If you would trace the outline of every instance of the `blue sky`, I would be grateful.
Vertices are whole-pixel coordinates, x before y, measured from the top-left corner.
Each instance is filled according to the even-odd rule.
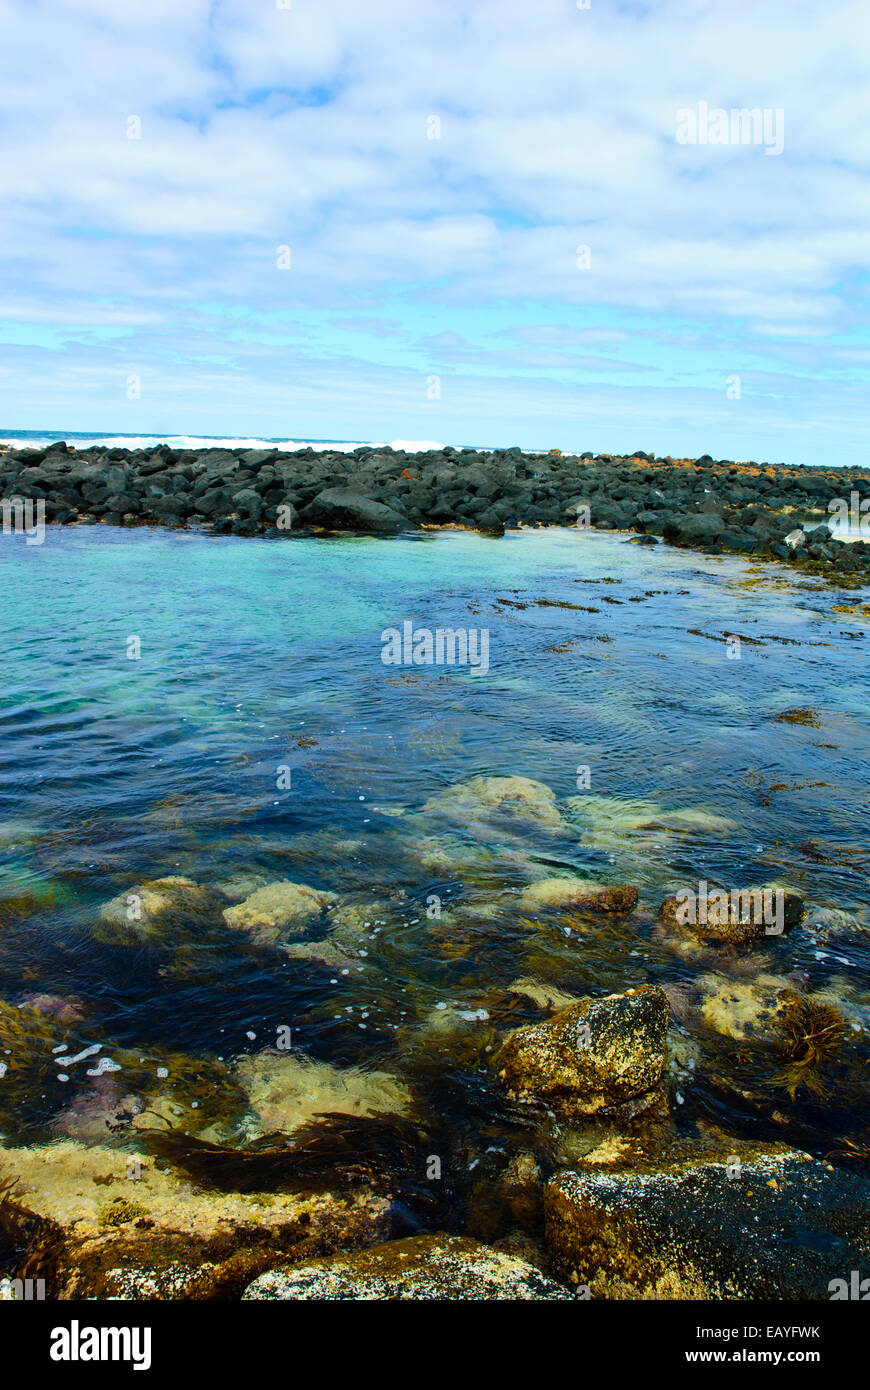
[[[865,0],[606,3],[602,0],[483,0],[409,6],[406,0],[215,0],[0,0],[0,257],[0,428],[392,440],[666,453],[821,464],[868,464],[868,298],[870,33]],[[782,111],[784,147],[679,143],[678,111],[700,104]],[[139,398],[127,398],[131,374],[141,382]]]

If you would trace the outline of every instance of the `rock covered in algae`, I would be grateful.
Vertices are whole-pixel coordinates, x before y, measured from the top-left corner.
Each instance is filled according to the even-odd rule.
[[[279,1191],[205,1189],[151,1156],[101,1146],[62,1141],[28,1148],[0,1148],[0,1179],[16,1177],[15,1198],[22,1208],[18,1231],[7,1230],[23,1267],[36,1258],[31,1231],[47,1226],[53,1233],[49,1268],[51,1296],[62,1298],[199,1298],[236,1297],[258,1273],[286,1261],[388,1240],[401,1229],[392,1196],[365,1188],[308,1194]]]
[[[665,1069],[669,1010],[667,996],[659,986],[647,986],[624,993],[585,999],[542,1023],[518,1029],[508,1037],[494,1063],[500,1080],[516,1099],[540,1102],[566,1119],[592,1114],[644,1098],[652,1099]]]
[[[547,908],[582,909],[607,913],[628,913],[634,910],[638,901],[638,889],[630,885],[608,885],[575,876],[543,878],[524,889],[520,904],[523,909]]]
[[[347,1300],[364,1301],[387,1300],[479,1300],[502,1301],[563,1300],[571,1297],[565,1288],[526,1261],[468,1238],[439,1234],[429,1234],[386,1243],[353,1254],[314,1260],[292,1269],[271,1271],[258,1277],[244,1292],[244,1300]]]
[[[265,1051],[239,1060],[236,1076],[247,1094],[252,1114],[246,1126],[249,1137],[278,1131],[291,1133],[321,1114],[344,1114],[361,1117],[404,1112],[410,1107],[412,1098],[408,1087],[398,1078],[387,1072],[363,1070],[359,1067],[340,1067],[291,1053]]]
[[[273,944],[283,938],[305,935],[310,925],[336,897],[307,885],[286,880],[279,880],[258,889],[240,903],[224,910],[223,917],[228,927],[245,931],[256,944]]]
[[[422,808],[424,813],[437,813],[466,825],[489,821],[495,816],[548,829],[559,829],[562,825],[562,818],[557,807],[555,793],[543,783],[523,776],[476,776],[463,782],[453,784],[429,799]]]
[[[551,1181],[546,1192],[546,1242],[553,1273],[572,1284],[588,1285],[594,1298],[735,1299],[830,1299],[832,1279],[847,1278],[851,1269],[866,1267],[870,1258],[870,1180],[783,1146],[751,1146],[728,1140],[732,1146],[716,1158],[689,1155],[667,1167],[606,1172],[562,1172]]]
[[[145,943],[165,942],[171,945],[181,934],[218,922],[220,901],[214,892],[183,876],[169,876],[135,885],[103,905],[93,932],[99,939],[114,943],[134,945]]]
[[[547,982],[531,977],[522,977],[512,982],[508,987],[509,992],[529,999],[540,1008],[552,1012],[556,1012],[581,1002],[580,996],[570,994]]]
[[[746,980],[720,975],[709,974],[698,978],[697,985],[701,994],[699,1007],[701,1016],[707,1025],[722,1035],[737,1040],[774,1040],[779,1036],[786,1007],[793,990],[789,980],[782,976],[760,974],[753,979]]]
[[[710,887],[703,896],[689,891],[667,898],[661,905],[658,922],[667,929],[700,941],[724,945],[741,945],[773,940],[801,923],[804,913],[804,904],[799,895],[776,885],[767,885],[728,892]]]

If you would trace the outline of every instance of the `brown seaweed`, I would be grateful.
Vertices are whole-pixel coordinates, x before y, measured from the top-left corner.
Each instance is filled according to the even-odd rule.
[[[246,1192],[273,1190],[325,1190],[353,1181],[377,1184],[402,1175],[422,1175],[427,1147],[417,1124],[397,1116],[360,1117],[328,1112],[290,1134],[271,1133],[238,1148],[210,1142],[177,1132],[149,1132],[146,1143],[151,1151],[179,1167],[203,1186],[218,1190]]]

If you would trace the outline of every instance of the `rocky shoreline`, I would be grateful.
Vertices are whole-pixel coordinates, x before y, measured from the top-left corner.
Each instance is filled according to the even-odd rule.
[[[630,531],[640,544],[668,543],[713,554],[728,553],[782,561],[850,588],[870,581],[870,539],[845,542],[833,536],[826,523],[836,516],[862,522],[861,497],[870,497],[870,470],[808,468],[724,460],[659,458],[641,451],[628,456],[523,452],[517,448],[486,452],[453,448],[411,453],[364,445],[351,452],[257,448],[176,450],[165,445],[139,450],[98,447],[77,451],[61,441],[44,448],[0,452],[0,494],[11,517],[15,499],[42,507],[45,522],[195,527],[218,534],[280,538],[335,532],[391,534],[427,527],[460,527],[498,536],[507,528],[574,525]]]

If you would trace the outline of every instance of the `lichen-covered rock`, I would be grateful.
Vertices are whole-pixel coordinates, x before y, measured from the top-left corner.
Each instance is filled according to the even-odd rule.
[[[741,945],[774,940],[801,922],[804,914],[804,905],[799,895],[774,885],[729,891],[703,885],[704,893],[687,890],[666,899],[660,908],[659,921],[667,930],[701,941],[724,945]]]
[[[636,907],[638,899],[638,889],[630,885],[607,885],[576,876],[544,878],[532,884],[524,890],[520,904],[523,909],[549,908],[576,909],[607,913],[629,913]]]
[[[870,1257],[870,1180],[841,1170],[799,1151],[776,1146],[758,1147],[734,1142],[716,1159],[688,1156],[659,1171],[563,1172],[551,1181],[546,1192],[546,1241],[552,1272],[569,1283],[589,1286],[593,1297],[700,1299],[830,1299],[832,1279],[847,1278],[852,1268],[866,1268]]]
[[[467,1238],[439,1234],[413,1237],[376,1246],[350,1256],[343,1255],[314,1260],[304,1266],[263,1274],[248,1287],[243,1296],[245,1300],[489,1300],[498,1301],[563,1300],[571,1297],[565,1288],[529,1263]]]
[[[223,916],[228,927],[245,931],[256,944],[265,945],[274,944],[284,938],[304,935],[312,923],[329,903],[335,901],[335,896],[302,884],[281,879],[258,889],[238,905],[224,909]]]
[[[500,1080],[516,1099],[539,1102],[565,1118],[588,1115],[641,1100],[651,1102],[664,1072],[669,1011],[667,996],[659,986],[649,986],[596,999],[586,999],[560,1012],[542,1024],[518,1029],[509,1036],[494,1063]]]

